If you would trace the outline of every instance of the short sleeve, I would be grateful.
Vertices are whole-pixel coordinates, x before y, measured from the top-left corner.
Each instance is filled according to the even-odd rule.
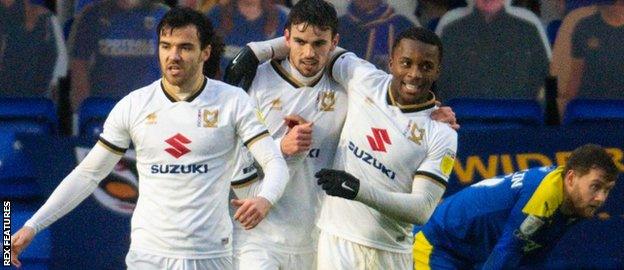
[[[452,171],[455,160],[457,148],[457,133],[445,124],[439,123],[434,123],[435,125],[429,141],[428,139],[429,147],[427,156],[425,159],[418,167],[414,175],[421,175],[432,179],[445,186],[448,184],[448,179]]]
[[[108,116],[104,124],[103,131],[100,135],[99,142],[112,152],[118,154],[123,154],[128,148],[131,141],[129,120],[132,106],[130,96],[127,96],[116,104]]]
[[[96,35],[97,31],[96,27],[97,27],[102,23],[96,20],[96,13],[92,11],[94,10],[92,5],[82,11],[75,21],[70,33],[69,42],[70,56],[77,59],[88,60],[97,48],[97,44],[98,36]]]
[[[235,114],[236,123],[235,123],[237,135],[243,142],[245,147],[249,148],[254,142],[265,136],[269,135],[261,114],[256,105],[249,96],[242,89],[238,89],[237,96]]]

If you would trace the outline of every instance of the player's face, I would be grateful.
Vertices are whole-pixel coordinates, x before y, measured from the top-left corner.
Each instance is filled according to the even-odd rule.
[[[566,178],[566,185],[568,185],[569,195],[569,200],[572,204],[573,215],[574,214],[581,217],[589,218],[593,216],[598,208],[602,206],[607,198],[609,193],[615,184],[615,181],[606,181],[604,170],[591,169],[587,174],[580,176],[572,170],[571,181]]]
[[[475,0],[475,7],[482,12],[488,14],[494,14],[501,10],[502,9],[504,5],[506,0]]]
[[[306,23],[294,25],[284,31],[287,44],[290,50],[289,56],[291,64],[304,76],[311,77],[318,73],[325,65],[328,61],[331,53],[335,48],[338,42],[338,33],[333,37],[330,29],[322,30],[317,27],[312,26]]]
[[[438,48],[434,45],[429,44],[416,40],[405,38],[404,37],[393,51],[389,64],[390,70],[393,76],[391,87],[392,94],[398,101],[401,105],[407,105],[419,103],[425,97],[440,74],[440,65]]]
[[[199,35],[195,25],[188,25],[183,27],[171,30],[171,28],[164,28],[160,34],[159,51],[159,59],[162,73],[164,77],[170,84],[181,87],[193,83],[202,76],[202,64],[210,57],[210,46],[207,46],[203,51],[200,47]]]

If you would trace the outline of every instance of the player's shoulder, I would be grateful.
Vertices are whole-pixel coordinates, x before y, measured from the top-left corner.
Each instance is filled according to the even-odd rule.
[[[126,104],[126,106],[135,106],[140,103],[144,103],[149,101],[154,95],[158,91],[162,91],[161,78],[151,83],[142,87],[132,91],[122,98],[119,103],[122,104]]]
[[[281,62],[276,60],[270,60],[262,63],[258,66],[256,74],[250,90],[254,92],[261,91],[274,91],[278,89],[281,84],[282,86],[284,82],[289,84],[293,81],[292,77],[288,71],[282,67]]]
[[[456,130],[455,130],[447,123],[431,119],[431,115],[430,113],[424,118],[427,123],[428,129],[430,133],[434,135],[434,137],[446,139],[452,139],[457,140],[458,135]],[[433,112],[436,108],[432,108],[429,112]]]
[[[552,216],[563,201],[564,196],[562,186],[562,175],[563,167],[542,167],[528,170],[523,180],[523,190],[530,195],[525,198],[529,198],[522,210],[525,213],[534,215],[540,217],[548,217]]]
[[[279,61],[275,60],[268,60],[270,61],[266,61],[258,65],[257,72],[263,72],[274,71],[275,69],[274,65],[279,64]],[[258,77],[257,75],[256,77]]]
[[[239,87],[233,86],[224,82],[207,78],[206,87],[205,85],[204,91],[208,90],[214,93],[216,93],[221,100],[226,102],[232,99],[244,98],[249,97],[243,89]]]

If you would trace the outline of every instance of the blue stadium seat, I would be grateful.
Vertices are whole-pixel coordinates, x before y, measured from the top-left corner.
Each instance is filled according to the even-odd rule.
[[[567,105],[563,121],[564,125],[595,124],[598,123],[620,124],[624,124],[624,100],[606,100],[584,99],[574,99]]]
[[[80,108],[79,115],[79,135],[97,138],[102,131],[102,127],[108,115],[118,101],[118,99],[97,97],[90,97],[83,102]]]
[[[456,114],[458,122],[464,130],[497,129],[513,129],[534,126],[541,126],[545,123],[542,109],[536,100],[513,99],[483,99],[460,98],[449,100],[446,105],[450,106]]]
[[[50,228],[48,228],[38,233],[27,249],[26,248],[19,258],[22,263],[22,269],[31,270],[45,270],[50,268],[52,238]],[[31,210],[23,210],[19,207],[13,206],[17,203],[13,202],[12,205],[12,218],[11,216],[13,233],[23,226],[23,225],[35,212]],[[13,208],[19,208],[15,212]]]
[[[46,98],[0,98],[0,129],[19,133],[40,134],[55,134],[58,124],[55,106],[51,100]]]
[[[10,199],[33,199],[38,197],[41,193],[38,185],[36,181],[37,177],[33,164],[29,157],[25,154],[22,148],[21,142],[16,138],[14,133],[4,131],[0,131],[0,187],[0,197]]]

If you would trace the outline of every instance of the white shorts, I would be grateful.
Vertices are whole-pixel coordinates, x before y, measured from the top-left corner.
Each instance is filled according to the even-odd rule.
[[[134,250],[130,250],[127,255],[125,261],[126,261],[127,269],[132,270],[159,270],[163,269],[172,270],[222,270],[222,269],[229,270],[233,270],[232,261],[232,257],[223,257],[204,259],[192,259],[170,258],[151,254]]]
[[[246,243],[237,250],[235,254],[239,270],[274,270],[283,269],[288,270],[293,269],[300,270],[312,270],[316,269],[316,252],[292,254],[294,253],[285,253],[267,249],[254,244]]]
[[[397,270],[406,269],[413,270],[413,259],[411,253],[401,253],[386,251],[358,244],[330,234],[321,230],[318,246],[318,253],[317,262],[319,270],[333,270],[331,269],[350,270],[379,269],[392,269]]]

